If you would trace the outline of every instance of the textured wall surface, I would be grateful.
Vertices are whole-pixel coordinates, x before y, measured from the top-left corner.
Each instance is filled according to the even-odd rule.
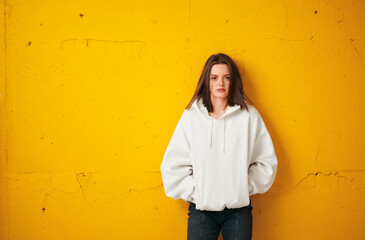
[[[365,166],[364,159],[365,123],[364,79],[365,1],[291,1],[287,0],[233,1],[138,1],[43,1],[1,0],[0,33],[0,239],[186,239],[188,205],[183,200],[175,200],[165,197],[159,170],[163,155],[178,120],[192,96],[205,60],[213,53],[223,52],[231,56],[241,69],[245,91],[262,115],[274,142],[278,159],[278,171],[274,186],[266,193],[253,196],[253,239],[307,240],[312,239],[360,239],[364,237]]]

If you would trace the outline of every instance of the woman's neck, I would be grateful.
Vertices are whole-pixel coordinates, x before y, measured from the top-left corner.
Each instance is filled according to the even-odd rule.
[[[211,100],[213,107],[213,111],[214,113],[225,112],[226,109],[228,105],[228,100],[226,99],[216,98],[212,98]]]
[[[228,101],[224,99],[211,99],[213,107],[213,111],[208,113],[210,114],[209,115],[214,117],[217,118],[218,118],[225,113],[228,106]]]

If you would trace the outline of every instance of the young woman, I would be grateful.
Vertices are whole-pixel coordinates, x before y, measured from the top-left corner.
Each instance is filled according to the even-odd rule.
[[[253,104],[244,93],[243,86],[239,71],[236,65],[229,56],[219,53],[209,57],[205,64],[194,95],[190,102],[182,114],[166,150],[161,166],[161,171],[165,194],[174,199],[182,199],[189,204],[187,235],[187,240],[200,239],[217,239],[222,229],[223,240],[236,239],[251,239],[252,233],[252,209],[250,197],[254,194],[267,192],[273,184],[277,170],[277,159],[271,137],[260,114]]]

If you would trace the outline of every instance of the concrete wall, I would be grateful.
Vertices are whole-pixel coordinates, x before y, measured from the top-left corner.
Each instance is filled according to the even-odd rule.
[[[187,219],[187,204],[181,200],[175,200],[165,197],[159,168],[163,155],[180,115],[191,98],[204,63],[210,54],[221,52],[228,54],[235,60],[242,72],[245,90],[263,116],[274,142],[279,162],[278,174],[273,187],[265,194],[252,196],[254,221],[253,239],[307,240],[312,239],[362,239],[364,235],[365,166],[364,161],[365,120],[364,79],[365,1],[332,1],[160,1],[37,1],[1,0],[0,57],[0,239],[186,239]]]

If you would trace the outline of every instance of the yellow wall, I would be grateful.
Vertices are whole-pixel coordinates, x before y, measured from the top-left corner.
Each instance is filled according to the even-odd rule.
[[[221,52],[228,54],[237,62],[243,74],[245,90],[263,116],[273,140],[279,161],[277,177],[273,186],[266,194],[252,196],[254,221],[253,239],[304,239],[362,239],[364,235],[365,166],[364,161],[365,122],[364,79],[365,1],[352,1],[190,1],[36,1],[2,0],[0,40],[1,53],[0,62],[1,81],[0,92],[0,239],[186,239],[187,219],[187,204],[181,200],[175,200],[165,197],[159,168],[163,155],[180,115],[192,96],[204,63],[210,54]]]

